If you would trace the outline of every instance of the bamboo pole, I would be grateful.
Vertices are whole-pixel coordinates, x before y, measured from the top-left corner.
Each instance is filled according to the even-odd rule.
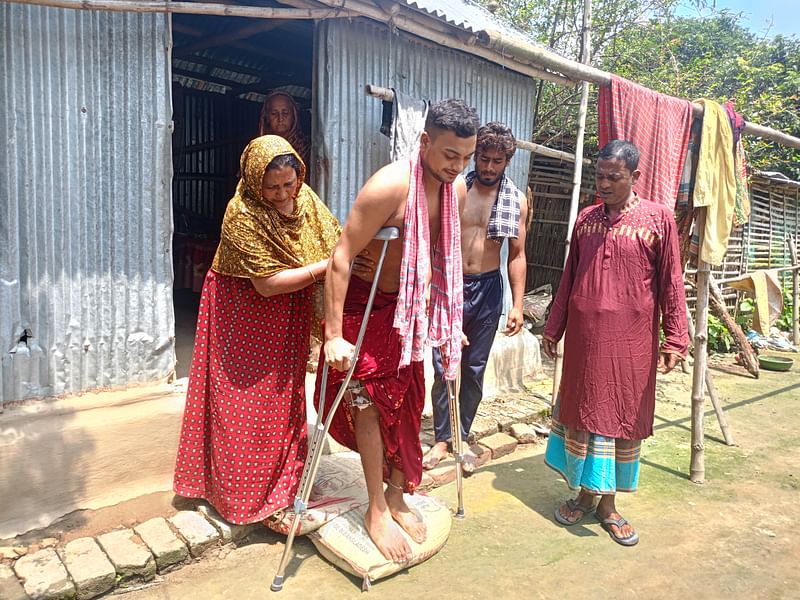
[[[715,280],[716,284],[719,285],[727,284],[732,282],[741,280],[748,273],[744,273],[744,274],[719,280]],[[791,271],[795,272],[800,270],[800,264],[791,266],[772,269],[775,271],[780,272]],[[686,272],[689,273],[696,273],[696,271]]]
[[[550,50],[527,43],[518,39],[505,36],[498,32],[490,30],[478,31],[478,42],[484,46],[501,52],[519,61],[540,68],[560,73],[567,78],[575,80],[587,81],[600,85],[610,85],[612,74],[590,66],[563,57]],[[748,121],[742,131],[746,134],[767,139],[788,147],[800,148],[800,139],[777,130],[756,124]],[[701,116],[704,110],[702,105],[693,103],[692,107],[694,116]]]
[[[792,274],[792,300],[793,304],[792,311],[793,333],[793,344],[797,346],[800,341],[800,325],[799,321],[800,315],[800,308],[798,301],[800,294],[800,277],[798,273],[798,259],[797,250],[791,236],[787,235],[786,240],[789,250],[793,267]]]
[[[697,294],[695,316],[696,321],[694,341],[694,360],[692,394],[691,423],[691,440],[690,481],[697,483],[704,483],[705,474],[704,457],[704,398],[705,376],[707,365],[707,340],[709,283],[710,267],[708,263],[698,259],[698,269],[696,277]],[[702,246],[702,241],[706,218],[706,207],[698,208],[697,229],[700,235],[699,245]]]
[[[157,0],[6,0],[7,2],[69,9],[120,12],[153,13],[174,13],[245,17],[267,19],[312,19],[347,18],[359,16],[357,12],[344,8],[324,8],[320,9],[302,8],[275,8],[214,3],[176,2]]]
[[[532,153],[559,159],[569,162],[575,162],[576,158],[574,154],[553,149],[546,146],[531,142],[522,140],[516,140],[516,148],[528,151]],[[379,86],[372,84],[367,84],[365,90],[367,94],[387,102],[393,102],[394,98],[394,93],[392,89]],[[591,161],[587,159],[583,159],[583,164],[590,165]]]
[[[706,367],[704,380],[707,391],[718,420],[720,427],[727,445],[731,446],[735,445],[734,439],[718,396],[711,372]],[[693,340],[695,337],[695,325],[691,318],[687,304],[687,315],[689,335]]]
[[[581,94],[575,152],[571,201],[565,242],[564,263],[568,260],[572,233],[577,217],[580,198],[580,190],[582,181],[583,151],[589,93],[589,81],[583,81],[581,85]],[[591,13],[592,9],[591,0],[584,0],[581,63],[586,65],[590,59],[591,27]],[[553,380],[552,397],[552,405],[554,406],[558,395],[563,369],[564,335],[557,343]]]

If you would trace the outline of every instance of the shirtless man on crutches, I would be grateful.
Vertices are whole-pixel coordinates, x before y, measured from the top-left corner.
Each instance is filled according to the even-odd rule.
[[[329,431],[335,440],[361,453],[369,500],[364,522],[371,538],[385,558],[401,562],[411,559],[411,549],[397,526],[418,542],[425,541],[426,527],[406,505],[402,492],[412,493],[421,480],[422,460],[419,432],[425,394],[423,352],[426,343],[440,348],[453,366],[444,378],[454,380],[461,351],[462,284],[459,215],[466,199],[466,185],[460,174],[473,156],[479,120],[477,113],[459,100],[449,99],[431,105],[417,156],[389,164],[375,173],[360,190],[328,267],[325,290],[325,325],[323,357],[331,368],[326,394],[335,394],[337,381],[349,367],[369,285],[355,275],[348,282],[350,261],[363,250],[377,254],[381,243],[372,239],[381,227],[398,226],[401,238],[390,242],[379,280],[379,288],[348,393],[334,417]]]

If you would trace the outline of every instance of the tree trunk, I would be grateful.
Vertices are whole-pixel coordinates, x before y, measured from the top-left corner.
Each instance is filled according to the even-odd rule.
[[[740,350],[740,356],[742,364],[754,377],[759,378],[759,366],[757,358],[742,329],[735,321],[726,308],[720,289],[713,277],[709,273],[709,310],[724,324],[731,334]]]

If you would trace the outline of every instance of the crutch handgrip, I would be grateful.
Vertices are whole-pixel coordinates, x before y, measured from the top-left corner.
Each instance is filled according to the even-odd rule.
[[[374,237],[374,239],[385,241],[390,241],[399,238],[400,232],[398,227],[391,226],[381,228]]]

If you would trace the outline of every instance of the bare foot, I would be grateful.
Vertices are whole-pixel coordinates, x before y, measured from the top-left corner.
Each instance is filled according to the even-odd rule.
[[[401,563],[405,562],[411,559],[413,555],[407,542],[393,520],[392,515],[389,511],[376,511],[370,505],[365,514],[365,526],[372,540],[378,549],[386,559]]]
[[[474,453],[466,442],[463,442],[462,459],[461,467],[463,476],[468,477],[474,473],[477,467],[477,462],[478,458]]]
[[[391,515],[394,520],[415,542],[420,543],[424,542],[427,537],[427,531],[426,524],[422,521],[413,513],[405,502],[401,492],[396,492],[389,487],[386,493],[386,500]]]
[[[429,451],[424,456],[422,465],[424,470],[429,470],[435,468],[440,462],[448,457],[447,442],[435,442]]]

